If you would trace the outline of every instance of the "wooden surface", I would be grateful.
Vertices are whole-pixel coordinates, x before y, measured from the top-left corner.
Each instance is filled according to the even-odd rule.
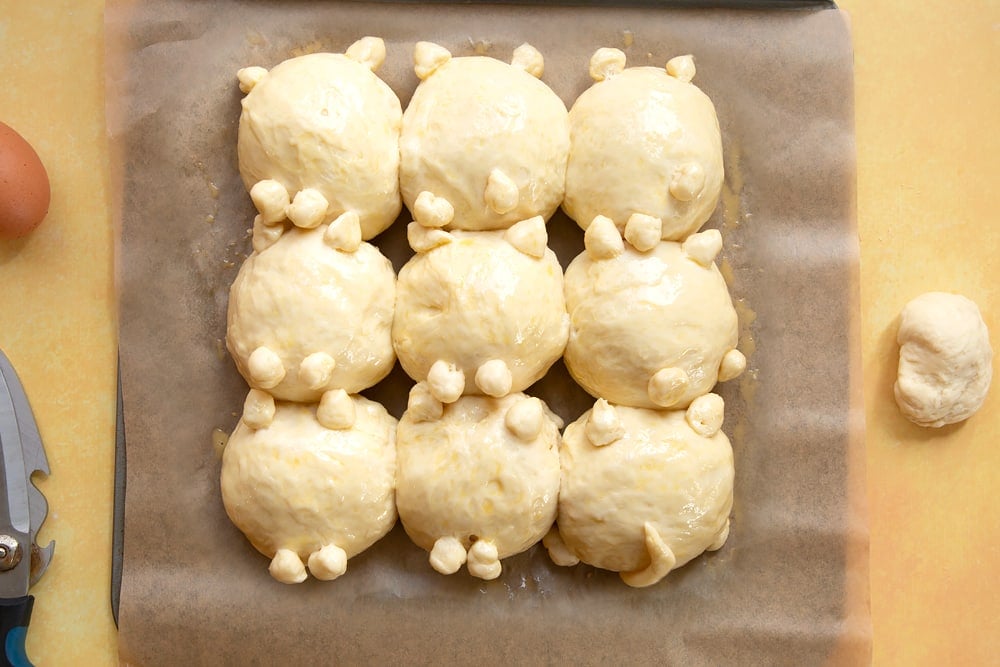
[[[891,396],[896,366],[895,321],[905,302],[926,290],[958,291],[977,301],[986,318],[995,349],[1000,354],[999,225],[992,200],[1000,167],[1000,145],[995,120],[1000,110],[996,71],[1000,64],[1000,3],[990,0],[906,2],[902,0],[842,0],[854,29],[857,75],[858,207],[862,257],[862,321],[871,549],[871,597],[875,665],[981,665],[996,660],[995,637],[1000,636],[1000,506],[991,495],[1000,478],[1000,379],[996,382],[982,411],[965,424],[934,431],[913,427],[898,414]],[[26,240],[0,243],[0,345],[17,366],[35,411],[53,471],[40,485],[52,508],[41,537],[58,542],[51,569],[33,591],[37,602],[26,646],[38,665],[116,665],[116,636],[109,605],[114,445],[116,311],[113,272],[113,236],[108,210],[108,157],[104,140],[102,0],[66,0],[35,3],[0,0],[0,118],[30,140],[46,165],[52,182],[52,206],[44,225]]]

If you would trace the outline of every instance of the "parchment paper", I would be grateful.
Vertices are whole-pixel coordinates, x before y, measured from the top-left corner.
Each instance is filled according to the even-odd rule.
[[[771,665],[864,664],[870,660],[857,301],[857,240],[855,228],[852,55],[846,18],[837,11],[759,11],[284,2],[185,2],[107,3],[108,116],[121,227],[119,261],[121,360],[127,442],[127,476],[119,639],[122,660],[143,665],[428,663],[585,664]],[[742,345],[752,367],[744,378],[721,387],[736,459],[735,505],[730,539],[721,551],[701,557],[647,590],[630,589],[614,575],[587,567],[556,568],[540,547],[503,562],[503,575],[494,582],[436,574],[399,528],[350,564],[340,580],[285,586],[267,576],[267,559],[255,552],[224,514],[219,489],[220,462],[211,432],[235,426],[246,388],[223,348],[228,288],[247,252],[253,208],[236,171],[236,139],[241,98],[234,74],[243,65],[272,66],[290,56],[314,50],[341,51],[366,33],[385,37],[389,56],[380,74],[406,103],[417,83],[410,64],[416,40],[435,40],[461,56],[478,47],[504,60],[524,40],[540,48],[546,59],[544,80],[569,104],[589,85],[588,58],[598,46],[624,47],[631,65],[663,64],[674,55],[695,53],[698,83],[716,103],[725,143],[727,190],[710,224],[725,233],[723,269],[740,310]],[[593,404],[559,365],[532,390],[570,421]],[[582,231],[560,214],[550,224],[551,243],[565,265],[582,247]],[[398,370],[369,394],[400,415],[411,382]],[[398,268],[406,259],[405,214],[377,242]]]

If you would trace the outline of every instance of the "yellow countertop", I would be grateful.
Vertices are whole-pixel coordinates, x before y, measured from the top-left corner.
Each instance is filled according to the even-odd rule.
[[[856,111],[863,354],[871,544],[871,600],[875,665],[981,665],[996,660],[995,638],[1000,636],[1000,505],[990,495],[1000,478],[1000,380],[995,382],[984,408],[968,422],[936,431],[911,426],[896,410],[892,395],[897,355],[895,332],[897,314],[910,298],[929,290],[958,291],[978,302],[993,336],[995,376],[1000,377],[999,225],[992,200],[1000,167],[1000,141],[995,120],[1000,110],[996,71],[1000,64],[1000,4],[993,0],[945,1],[841,0],[851,17],[856,53]],[[39,3],[0,0],[0,118],[32,142],[49,171],[53,201],[45,223],[26,240],[0,242],[0,345],[15,362],[32,403],[51,464],[52,476],[40,484],[52,508],[41,538],[57,541],[56,555],[46,576],[32,589],[37,601],[26,648],[38,665],[116,665],[116,635],[110,605],[115,396],[116,314],[104,106],[102,0],[50,0]]]

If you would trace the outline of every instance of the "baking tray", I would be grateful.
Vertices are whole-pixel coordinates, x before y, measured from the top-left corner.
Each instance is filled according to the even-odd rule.
[[[722,0],[714,2],[671,2],[593,3],[580,2],[564,3],[551,3],[557,5],[594,6],[599,8],[618,7],[623,9],[654,6],[666,11],[678,8],[711,8],[717,11],[719,17],[731,17],[737,14],[745,18],[755,17],[759,19],[765,16],[760,10],[787,10],[779,13],[788,13],[788,9],[803,13],[829,10],[835,8],[834,2],[804,2],[795,0],[781,1],[738,1],[726,2]],[[119,617],[119,608],[121,592],[123,559],[125,540],[124,530],[126,479],[126,446],[125,411],[122,404],[121,377],[119,373],[119,400],[116,454],[115,511],[115,523],[113,553],[112,607],[117,624]],[[850,635],[848,643],[854,642],[860,646],[863,654],[867,640],[866,623],[862,622],[858,628],[844,626],[841,633],[826,638],[826,655],[837,655],[845,636]],[[856,285],[846,284],[847,291],[844,295],[843,311],[841,333],[847,338],[849,329],[854,325],[850,322],[856,315],[856,303],[851,303],[852,298],[857,296],[850,291],[856,289]],[[856,350],[850,350],[848,344],[834,346],[838,351],[842,348],[845,355],[840,366],[844,372],[843,385],[842,389],[845,395],[856,393],[847,369],[853,367],[855,361],[851,356],[857,354]],[[746,384],[738,389],[734,387],[728,390],[722,390],[731,404],[740,401],[746,402],[749,394],[756,390],[753,386]],[[491,7],[499,7],[488,3],[439,3],[440,6],[453,5],[449,8],[449,12],[472,12],[481,9],[485,10]],[[749,258],[750,253],[743,248],[734,248],[730,254],[738,281],[741,274],[747,274],[748,279],[753,280],[749,275],[749,270],[746,264],[738,265],[740,253],[745,252],[747,256],[743,258],[745,263]],[[848,184],[837,182],[834,184],[838,188],[846,187],[849,192],[849,200],[830,202],[831,206],[841,206],[846,203],[850,210],[838,212],[853,217],[853,194],[852,183]],[[559,253],[564,262],[579,249],[579,245],[570,240],[564,246]],[[651,613],[656,613],[658,609],[662,612],[662,605],[657,601],[651,602],[646,594],[637,594],[633,601],[641,601],[650,605],[649,609]],[[708,226],[723,228],[732,221],[723,220],[725,216],[720,205],[720,209]],[[841,98],[837,103],[841,105],[836,112],[842,117],[851,115],[850,100],[849,95],[846,100]],[[733,434],[733,427],[732,410],[730,410],[729,428],[726,429],[734,439],[734,447],[739,452],[740,447],[739,434]],[[738,226],[740,215],[748,217],[758,212],[750,210],[741,209],[732,225]],[[690,578],[683,571],[670,575],[667,580],[681,580],[683,588],[683,580]],[[397,526],[394,537],[386,541],[397,547],[402,543],[399,537],[399,529]],[[842,511],[854,511],[847,506],[846,498],[848,482],[844,480],[842,486],[844,490],[845,506],[838,508]],[[844,589],[846,598],[846,590],[849,586],[847,580],[851,575],[845,570],[843,579],[840,583],[840,587]],[[267,577],[263,570],[264,561],[258,556],[258,564],[260,571],[256,575]],[[832,173],[828,175],[835,181],[846,176],[842,173]],[[469,581],[459,585],[470,590],[478,590],[474,584],[470,586]],[[400,262],[406,258],[401,255],[393,258],[398,270]],[[714,567],[714,560],[724,560],[724,558],[707,558],[703,561],[709,561],[709,567]],[[630,53],[630,65],[637,64],[646,64],[641,62],[635,62],[635,53]],[[696,78],[696,83],[706,86],[703,73],[700,78]],[[547,49],[545,44],[538,44],[539,48],[548,56]],[[819,210],[812,213],[821,217],[824,213],[821,205]],[[623,602],[618,598],[617,604],[631,605],[638,602]],[[737,196],[737,207],[744,207],[744,202]],[[559,382],[559,378],[548,378],[542,382]],[[401,224],[397,223],[394,229],[398,237]],[[755,334],[752,329],[745,329],[752,339]],[[591,577],[594,573],[588,571],[579,576]],[[545,558],[536,554],[530,557],[535,560]],[[595,44],[594,48],[603,45],[621,46],[617,44]],[[505,54],[498,52],[492,55],[503,58]],[[848,180],[853,179],[853,172],[846,174]],[[456,55],[465,55],[458,50],[453,48]],[[727,235],[733,238],[739,237],[739,233]],[[849,248],[847,254],[847,262],[851,260]],[[252,3],[245,3],[251,6],[267,3]],[[398,373],[393,376],[398,382],[399,377]],[[729,551],[739,549],[738,544]],[[724,111],[720,109],[720,116],[724,116]],[[731,156],[727,155],[727,167]],[[751,355],[752,368],[755,360]],[[454,591],[453,587],[449,583],[449,590]],[[863,540],[863,535],[851,537],[856,537]],[[845,545],[845,559],[848,550]],[[780,56],[780,48],[775,51]],[[399,403],[395,411],[398,415]],[[632,595],[624,591],[622,595]],[[847,615],[837,611],[842,617]],[[434,34],[427,37],[433,40]],[[852,267],[847,266],[849,274]],[[123,252],[129,252],[126,246]],[[849,436],[856,437],[857,432]],[[853,169],[853,161],[849,166]],[[837,304],[832,304],[835,310]],[[586,400],[577,398],[576,401]],[[853,144],[849,149],[853,151]],[[823,510],[830,510],[828,506]],[[544,395],[544,386],[541,391]],[[230,118],[225,121],[235,120]],[[128,209],[127,205],[122,209]],[[843,82],[837,84],[842,86]],[[553,655],[559,657],[558,653]]]

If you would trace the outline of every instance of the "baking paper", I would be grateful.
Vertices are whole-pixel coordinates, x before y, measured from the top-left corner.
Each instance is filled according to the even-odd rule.
[[[866,664],[870,658],[858,327],[852,57],[847,21],[838,10],[765,11],[295,2],[171,2],[107,3],[108,126],[117,192],[121,362],[127,446],[124,553],[119,620],[121,660],[138,665],[392,663],[773,665]],[[727,191],[709,225],[725,235],[721,265],[741,314],[741,344],[751,367],[742,378],[721,386],[736,463],[735,500],[730,538],[722,550],[700,557],[649,589],[629,589],[616,575],[587,567],[557,568],[540,546],[503,562],[503,575],[493,582],[435,573],[400,528],[348,564],[348,573],[337,581],[284,586],[267,575],[268,560],[254,550],[224,514],[219,487],[220,460],[212,431],[233,429],[247,391],[223,345],[228,288],[249,249],[253,207],[237,173],[236,146],[240,101],[235,72],[245,65],[273,66],[285,58],[313,51],[341,52],[364,34],[384,37],[389,56],[379,73],[406,104],[418,82],[410,58],[416,40],[436,40],[457,56],[483,52],[508,61],[514,47],[528,41],[545,55],[545,80],[569,106],[589,84],[588,57],[602,45],[623,48],[631,65],[661,65],[675,55],[695,54],[698,84],[716,103],[724,141]],[[530,393],[541,396],[569,422],[593,404],[558,364]],[[564,265],[582,249],[582,231],[560,213],[550,222],[550,241]],[[400,415],[411,382],[398,370],[368,394]],[[377,242],[398,268],[408,258],[404,214]]]

